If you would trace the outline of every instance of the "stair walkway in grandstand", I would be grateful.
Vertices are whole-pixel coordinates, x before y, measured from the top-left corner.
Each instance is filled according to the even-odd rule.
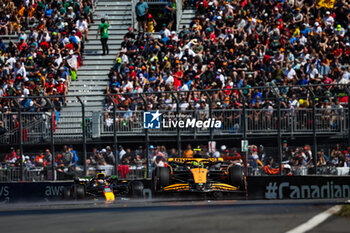
[[[182,14],[182,15],[179,26],[178,30],[181,31],[184,25],[185,25],[188,29],[192,20],[195,16],[196,12],[195,8],[191,7],[186,7]]]
[[[86,117],[91,118],[93,112],[98,112],[103,111],[105,97],[96,95],[105,94],[106,87],[108,82],[108,73],[114,62],[116,56],[120,48],[123,37],[127,32],[132,23],[132,4],[131,0],[120,0],[116,1],[104,0],[98,0],[94,13],[94,22],[89,29],[89,41],[85,43],[84,60],[83,64],[78,71],[78,80],[72,81],[68,89],[68,95],[93,95],[88,97],[80,97],[85,105],[86,113]],[[69,98],[67,102],[67,106],[61,110],[55,133],[55,138],[71,138],[82,134],[82,129],[81,124],[82,120],[81,105],[76,98]],[[102,17],[106,17],[106,13],[110,22],[108,46],[109,46],[109,55],[102,56],[102,48],[100,38],[96,39],[96,33]]]

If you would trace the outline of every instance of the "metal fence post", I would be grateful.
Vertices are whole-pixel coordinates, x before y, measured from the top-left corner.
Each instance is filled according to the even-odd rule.
[[[118,174],[117,170],[119,157],[117,153],[117,133],[116,116],[116,108],[117,106],[114,100],[111,95],[108,95],[113,105],[113,125],[114,129],[113,134],[113,142],[115,158],[114,169],[114,174],[117,175],[119,175]]]
[[[86,162],[87,156],[86,139],[86,133],[85,110],[85,105],[79,96],[77,96],[77,98],[81,105],[82,109],[82,120],[83,142],[83,156],[84,174],[86,177],[87,173],[87,166]]]
[[[204,92],[208,99],[209,103],[209,117],[212,121],[213,116],[212,118],[212,100],[208,92],[206,91]],[[213,141],[213,128],[210,127],[209,129],[210,131],[209,130],[210,134],[210,141]]]
[[[348,145],[347,145],[349,148],[350,144],[350,101],[349,103],[350,99],[350,91],[348,87],[345,87],[346,93],[347,91],[348,99],[348,111],[347,115],[348,125]]]
[[[22,121],[22,110],[21,106],[18,102],[17,99],[14,99],[14,102],[15,104],[18,108],[18,117],[19,123],[18,144],[20,151],[20,180],[23,181],[23,157],[22,159],[23,151],[23,137],[22,126],[23,128]],[[10,181],[12,181],[12,177],[11,176]],[[16,139],[17,138],[13,139],[16,140]],[[16,142],[17,141],[13,142],[16,143]]]
[[[282,154],[281,133],[281,104],[279,96],[276,96],[277,102],[277,110],[278,132],[277,136],[278,144],[278,153],[280,165],[280,175],[283,175],[282,166]]]
[[[308,89],[312,96],[312,127],[313,127],[312,131],[313,135],[313,151],[312,149],[314,164],[315,169],[314,173],[316,174],[317,168],[317,145],[316,122],[316,114],[315,101],[316,97],[314,93],[310,87],[308,87]]]
[[[148,129],[144,127],[145,133],[145,148],[146,146],[145,151],[147,152],[147,156],[146,173],[146,177],[148,178],[150,174],[149,175],[150,163],[152,158],[150,158],[149,149],[149,138]],[[146,99],[143,95],[144,94],[140,94],[140,96],[142,99],[144,103],[144,112],[148,110],[147,100]]]
[[[54,168],[55,160],[55,155],[54,138],[54,118],[55,112],[54,105],[50,99],[49,98],[45,98],[46,100],[50,105],[51,109],[50,126],[50,133],[51,149],[52,159],[51,163],[52,175],[52,180],[55,180],[55,166]]]
[[[280,175],[283,175],[282,164],[282,160],[283,160],[282,156],[282,152],[281,135],[281,100],[279,95],[274,88],[272,91],[274,94],[276,98],[277,106],[277,125],[278,123],[277,131],[277,135],[278,151],[279,163]]]
[[[181,134],[180,129],[181,128],[177,127],[177,146],[179,155],[181,155]],[[180,103],[178,97],[173,93],[171,93],[172,97],[176,100],[177,105],[176,106],[177,118],[178,122],[180,119],[179,114],[180,110],[179,105]]]
[[[20,180],[23,181],[24,181],[24,174],[23,157],[22,159],[23,153],[23,130],[22,113],[21,108],[19,108],[19,140],[20,156]]]
[[[243,136],[243,140],[246,140],[247,138],[247,132],[246,115],[246,104],[245,106],[246,99],[244,95],[243,95],[241,91],[238,93],[240,94],[242,98],[243,112],[242,111],[241,116],[244,118],[241,120],[242,126],[241,124],[241,129]]]

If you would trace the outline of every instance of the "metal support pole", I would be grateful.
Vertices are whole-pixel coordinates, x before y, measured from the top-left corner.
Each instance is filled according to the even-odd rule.
[[[280,175],[283,175],[282,166],[282,154],[281,131],[281,104],[280,99],[277,95],[276,97],[277,101],[277,113],[278,129],[277,127],[278,133],[277,137],[278,143],[278,152],[280,168]]]
[[[277,106],[277,126],[278,124],[277,131],[277,139],[278,151],[279,163],[280,175],[283,175],[282,162],[283,158],[282,157],[282,146],[281,139],[282,141],[281,134],[281,98],[279,94],[280,93],[277,93],[275,89],[272,89],[272,91],[274,94],[276,98]]]
[[[146,153],[147,158],[146,171],[146,177],[148,178],[150,174],[149,170],[150,168],[150,163],[152,158],[150,158],[149,147],[149,137],[148,130],[147,128],[143,129],[145,130],[145,150],[147,154]],[[147,102],[144,96],[142,95],[144,94],[140,94],[140,96],[142,99],[144,103],[144,112],[147,111],[148,111]]]
[[[181,155],[181,134],[180,129],[181,128],[177,127],[177,146],[179,155]],[[176,101],[177,106],[176,107],[177,116],[179,116],[180,112],[179,104],[180,104],[178,97],[173,93],[171,93],[172,96]],[[178,117],[178,122],[180,119],[180,117]]]
[[[346,93],[347,91],[348,99],[348,111],[347,115],[348,127],[348,138],[347,136],[348,142],[347,147],[349,147],[350,145],[350,102],[349,104],[350,96],[350,91],[348,87],[345,87]]]
[[[83,102],[79,96],[77,96],[77,98],[81,105],[82,109],[82,124],[83,130],[82,128],[83,134],[83,152],[84,174],[86,177],[87,173],[87,166],[86,162],[87,158],[86,137],[86,130],[85,113],[85,106]]]
[[[212,119],[212,100],[208,92],[209,91],[204,91],[204,92],[208,99],[209,103],[209,118]],[[210,132],[210,141],[213,141],[214,136],[213,135],[213,128],[209,128]]]
[[[117,106],[114,100],[111,95],[108,95],[108,96],[113,104],[113,129],[114,127],[113,135],[113,144],[115,157],[114,170],[114,174],[117,175],[118,175],[117,170],[119,157],[117,152],[117,133],[116,116],[116,108]]]
[[[246,121],[246,104],[245,106],[246,99],[244,95],[240,92],[238,93],[241,95],[242,99],[243,108],[242,112],[243,110],[241,117],[242,117],[241,121],[242,125],[241,124],[242,129],[241,129],[243,137],[243,140],[246,140],[247,138]]]
[[[22,159],[23,153],[23,124],[21,108],[19,108],[19,141],[20,157],[20,180],[23,181],[24,181],[24,174],[23,157]]]
[[[54,138],[54,118],[55,112],[54,105],[50,99],[46,98],[44,99],[50,104],[51,110],[50,127],[50,133],[51,149],[52,159],[51,164],[52,176],[52,180],[55,180],[55,155]]]
[[[308,87],[308,89],[312,96],[312,122],[313,128],[312,133],[313,131],[313,149],[312,149],[314,164],[315,169],[314,173],[316,174],[317,170],[317,142],[316,125],[316,114],[315,103],[315,99],[316,97],[314,93],[310,87]]]

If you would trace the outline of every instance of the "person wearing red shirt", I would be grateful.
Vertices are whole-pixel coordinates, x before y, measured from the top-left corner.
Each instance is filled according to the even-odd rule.
[[[17,45],[17,49],[20,51],[21,51],[28,48],[28,46],[26,42],[25,42],[23,37],[20,37],[20,41]]]
[[[47,41],[45,40],[40,43],[40,49],[41,47],[44,51],[45,50],[49,48],[49,45]]]
[[[16,153],[13,147],[11,147],[11,149],[10,153],[6,154],[4,161],[5,162],[12,162],[10,163],[14,162],[14,160],[16,157]]]
[[[340,58],[342,56],[343,52],[343,51],[339,46],[339,42],[334,43],[336,44],[334,49],[333,53],[335,57],[336,58]]]
[[[174,76],[173,74],[174,80],[174,86],[176,90],[177,90],[179,86],[182,86],[182,81],[181,81],[183,77],[183,72],[177,67],[175,67]]]
[[[71,42],[67,44],[66,44],[65,48],[70,50],[74,50],[74,46],[72,42]]]
[[[65,80],[61,78],[60,80],[59,78],[59,82],[57,87],[56,88],[59,95],[63,95],[64,96],[63,99],[63,104],[67,103],[66,102],[66,94],[67,90],[66,86],[64,82],[65,82]]]

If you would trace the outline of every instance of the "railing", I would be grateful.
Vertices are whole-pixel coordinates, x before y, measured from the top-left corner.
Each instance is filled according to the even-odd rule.
[[[40,143],[45,141],[49,139],[50,131],[50,117],[49,113],[39,112],[23,112],[19,113],[9,113],[0,115],[0,119],[3,123],[4,127],[7,131],[6,133],[0,136],[0,143],[7,144],[14,144],[19,143],[19,119],[22,118],[22,142],[25,144]],[[21,116],[18,115],[21,114]]]
[[[327,166],[319,166],[321,167],[317,167],[317,170],[316,175],[323,175],[342,176],[346,176],[350,175],[350,168],[348,167]],[[311,167],[299,166],[292,166],[289,174],[294,176],[298,176],[315,175],[314,172],[310,172],[308,171],[315,169]],[[270,175],[265,173],[265,171],[260,167],[247,167],[247,175],[250,176],[272,176]]]
[[[41,167],[39,168],[28,168],[24,169],[23,173],[23,181],[42,181],[50,179],[48,176],[47,170]],[[21,181],[21,171],[19,167],[12,167],[8,168],[0,168],[0,182]]]
[[[243,109],[212,109],[212,118],[221,121],[222,127],[216,129],[212,129],[214,135],[241,135],[245,130],[248,135],[276,135],[278,130],[278,109],[269,110],[259,109],[246,109],[244,112]],[[291,110],[285,109],[281,109],[281,133],[290,135],[299,134],[311,134],[313,130],[313,109],[308,108],[306,109],[295,109]],[[319,134],[328,134],[347,133],[348,127],[348,120],[349,114],[347,109],[342,109],[339,113],[335,113],[338,109],[315,109],[316,132]],[[119,135],[144,135],[144,128],[143,124],[144,120],[144,111],[116,111],[116,129]],[[100,115],[100,122],[101,136],[112,136],[114,130],[113,119],[113,112],[102,112]],[[182,120],[186,121],[188,119],[204,120],[209,119],[209,111],[203,110],[187,110],[179,112],[183,115]],[[211,129],[205,127],[199,128],[185,127],[180,130],[181,135],[191,135],[195,134],[202,135],[209,135]],[[173,135],[178,133],[176,127],[168,127],[169,118],[166,118],[166,126],[159,129],[149,129],[149,134],[158,134]],[[158,111],[164,116],[174,115],[179,114],[175,111]],[[329,110],[329,114],[324,112]],[[244,120],[246,124],[242,124]],[[170,120],[176,120],[175,118]]]

